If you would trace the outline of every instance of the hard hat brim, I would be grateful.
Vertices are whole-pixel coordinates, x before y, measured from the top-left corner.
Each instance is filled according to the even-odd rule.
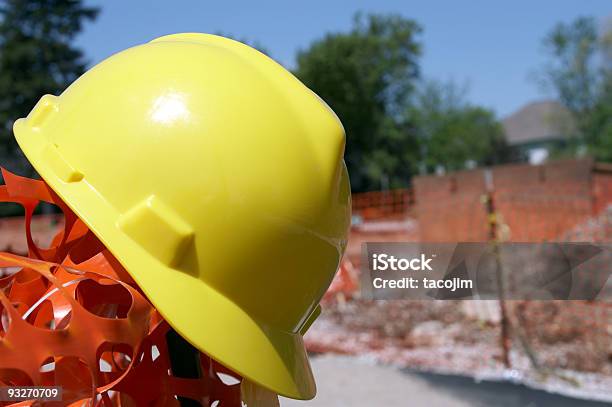
[[[44,152],[49,143],[48,139],[27,125],[23,118],[14,124],[15,137],[24,154],[43,179],[54,191],[94,233],[127,270],[154,305],[173,328],[195,347],[244,377],[284,396],[304,400],[313,398],[316,393],[315,384],[302,336],[298,333],[282,331],[262,324],[255,320],[234,303],[193,275],[178,272],[162,263],[152,256],[120,229],[117,221],[120,215],[87,181],[87,175],[72,178],[67,181],[65,174],[59,175],[56,164],[46,159]],[[168,275],[172,275],[173,287],[161,282],[170,281]]]

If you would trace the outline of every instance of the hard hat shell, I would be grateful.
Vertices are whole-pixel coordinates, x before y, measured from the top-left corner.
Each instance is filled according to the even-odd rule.
[[[283,395],[307,400],[317,392],[301,336],[316,315],[318,303],[332,279],[345,248],[350,218],[350,189],[343,157],[345,138],[342,125],[329,107],[290,73],[263,54],[239,42],[212,35],[191,33],[166,36],[114,55],[89,70],[59,96],[44,95],[28,116],[15,122],[14,133],[21,148],[40,175],[120,261],[170,324],[193,345],[247,378]]]

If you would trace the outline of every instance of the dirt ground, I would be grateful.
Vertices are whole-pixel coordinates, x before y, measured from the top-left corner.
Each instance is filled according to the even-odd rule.
[[[403,406],[420,407],[491,407],[597,407],[612,406],[611,403],[588,401],[570,398],[506,382],[477,382],[470,378],[458,376],[441,375],[402,370],[388,366],[375,365],[368,361],[346,356],[326,355],[312,358],[312,364],[318,388],[318,396],[309,402],[281,399],[281,407],[370,407],[374,406],[397,407]]]
[[[603,323],[595,328],[583,327],[575,312],[560,312],[561,317],[555,317],[534,305],[528,309],[535,314],[528,317],[529,323],[521,325],[526,334],[513,337],[509,355],[512,368],[506,368],[502,362],[499,334],[500,330],[495,318],[484,318],[491,310],[487,308],[475,307],[483,313],[466,312],[467,302],[457,303],[447,301],[428,303],[409,301],[374,301],[353,300],[345,303],[329,304],[305,337],[307,347],[313,353],[350,355],[388,365],[440,374],[470,376],[483,380],[498,381],[507,380],[567,396],[612,402],[612,361],[610,357],[609,325]],[[572,304],[563,303],[563,311]],[[481,301],[470,305],[487,305]],[[589,322],[586,314],[581,320]]]

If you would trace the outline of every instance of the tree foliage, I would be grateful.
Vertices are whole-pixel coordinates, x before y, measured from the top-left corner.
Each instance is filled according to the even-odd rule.
[[[574,119],[573,134],[569,134],[571,141],[568,146],[573,149],[586,150],[599,160],[612,161],[612,29],[609,25],[599,28],[594,19],[581,17],[568,24],[560,23],[555,26],[544,40],[545,49],[549,55],[550,61],[544,71],[544,83],[553,90],[559,100],[568,110]]]
[[[502,128],[491,111],[468,104],[455,85],[429,82],[423,85],[420,78],[419,61],[422,47],[419,38],[422,29],[415,21],[395,15],[359,15],[355,17],[353,28],[345,33],[332,33],[313,43],[309,48],[298,53],[296,75],[326,101],[339,116],[347,132],[347,148],[345,156],[351,177],[352,188],[356,191],[373,190],[406,186],[417,172],[430,172],[441,167],[447,170],[465,169],[466,164],[485,165],[502,161],[507,155]]]
[[[365,15],[357,14],[351,31],[344,33],[332,33],[313,43],[309,48],[298,53],[295,74],[326,101],[339,116],[345,127],[347,138],[346,160],[349,170],[353,189],[359,191],[405,185],[414,171],[417,151],[416,140],[409,130],[410,124],[404,120],[403,112],[414,90],[419,74],[418,58],[421,52],[421,45],[418,39],[421,29],[417,22],[394,15]]]
[[[74,80],[84,72],[86,65],[82,52],[72,45],[72,40],[81,30],[84,22],[94,20],[99,12],[97,8],[84,6],[82,0],[1,0],[0,5],[0,139],[1,153],[5,161],[14,161],[17,156],[21,156],[12,135],[12,125],[15,119],[26,116],[41,96],[46,93],[59,94]]]
[[[506,145],[502,127],[495,117],[493,112],[484,108],[470,105],[465,98],[466,89],[461,88],[452,82],[444,83],[433,81],[426,81],[416,96],[416,102],[407,112],[415,125],[418,136],[420,148],[420,168],[422,173],[430,173],[438,170],[451,171],[463,169],[472,166],[493,165],[510,159],[511,150]]]

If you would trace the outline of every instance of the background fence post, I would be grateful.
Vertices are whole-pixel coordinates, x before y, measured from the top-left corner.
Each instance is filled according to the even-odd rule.
[[[485,200],[489,232],[488,237],[490,242],[493,246],[494,255],[496,264],[496,277],[499,300],[500,318],[500,342],[502,353],[502,361],[507,369],[511,367],[509,354],[511,345],[510,338],[510,326],[505,298],[505,292],[503,266],[500,258],[498,232],[498,218],[495,205],[493,173],[490,169],[486,169],[484,173],[486,193]]]

